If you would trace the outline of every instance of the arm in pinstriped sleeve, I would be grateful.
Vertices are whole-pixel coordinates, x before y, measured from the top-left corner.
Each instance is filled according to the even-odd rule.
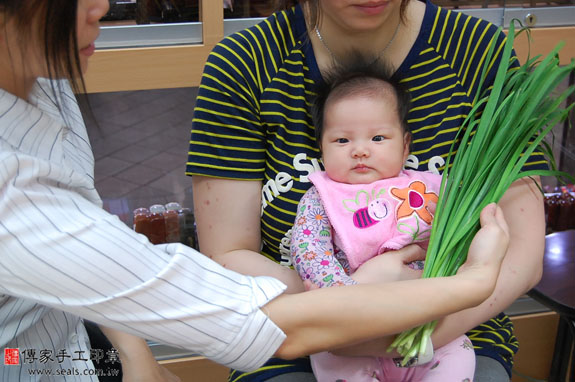
[[[271,357],[284,340],[285,335],[259,308],[283,292],[286,286],[273,278],[244,276],[225,269],[193,249],[179,244],[154,246],[143,236],[135,233],[116,217],[100,208],[100,200],[93,186],[89,146],[80,139],[86,131],[63,128],[38,109],[18,101],[5,102],[7,94],[0,94],[0,163],[0,278],[0,293],[72,313],[110,327],[163,343],[195,351],[219,363],[242,370],[254,369]]]

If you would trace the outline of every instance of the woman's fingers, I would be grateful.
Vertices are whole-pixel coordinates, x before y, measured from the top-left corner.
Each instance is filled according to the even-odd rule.
[[[496,267],[497,272],[504,257],[509,243],[509,229],[504,217],[503,212],[495,203],[491,203],[482,210],[480,217],[481,228],[474,237],[469,249],[467,261],[464,268],[475,267],[485,267],[488,272],[490,267]]]

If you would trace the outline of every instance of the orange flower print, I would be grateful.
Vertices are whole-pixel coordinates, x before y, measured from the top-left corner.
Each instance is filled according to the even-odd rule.
[[[429,224],[432,222],[433,216],[429,210],[429,202],[437,203],[438,197],[434,192],[427,192],[425,183],[418,181],[414,181],[406,188],[401,189],[395,188],[389,189],[392,195],[401,201],[397,213],[397,219],[408,217],[415,213],[419,216],[419,218]]]
[[[308,251],[303,254],[303,258],[308,261],[315,259],[317,255],[314,251]]]

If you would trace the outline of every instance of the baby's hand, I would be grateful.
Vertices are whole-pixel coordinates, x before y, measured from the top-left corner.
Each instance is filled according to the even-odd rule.
[[[359,283],[378,283],[391,282],[405,280],[416,279],[421,277],[421,270],[415,270],[408,265],[415,261],[424,260],[425,256],[425,252],[418,244],[411,244],[399,250],[386,252],[380,255],[374,257],[360,266],[352,276],[355,281]]]
[[[307,280],[303,281],[305,291],[308,291],[316,289],[320,289],[319,286],[318,286],[311,281],[310,280]]]

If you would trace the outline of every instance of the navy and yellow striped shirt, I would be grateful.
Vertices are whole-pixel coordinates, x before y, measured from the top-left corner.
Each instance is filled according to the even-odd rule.
[[[315,141],[310,109],[316,87],[322,80],[307,33],[302,10],[298,5],[292,10],[276,13],[255,26],[227,37],[215,47],[206,64],[196,104],[186,173],[220,178],[263,181],[261,220],[263,245],[262,254],[285,265],[292,265],[289,253],[289,239],[299,200],[311,185],[307,176],[319,167],[319,153]],[[408,118],[413,135],[412,151],[406,167],[440,174],[456,132],[471,109],[476,95],[492,83],[505,39],[495,26],[485,21],[427,3],[423,24],[416,42],[395,75],[406,85],[412,96],[412,107]],[[504,363],[509,371],[517,345],[510,321],[503,316],[487,323],[472,334],[477,354],[489,354]],[[489,47],[494,44],[496,51],[484,88],[480,89],[480,77]],[[538,154],[532,156],[527,166],[536,167],[545,166],[545,159]]]

